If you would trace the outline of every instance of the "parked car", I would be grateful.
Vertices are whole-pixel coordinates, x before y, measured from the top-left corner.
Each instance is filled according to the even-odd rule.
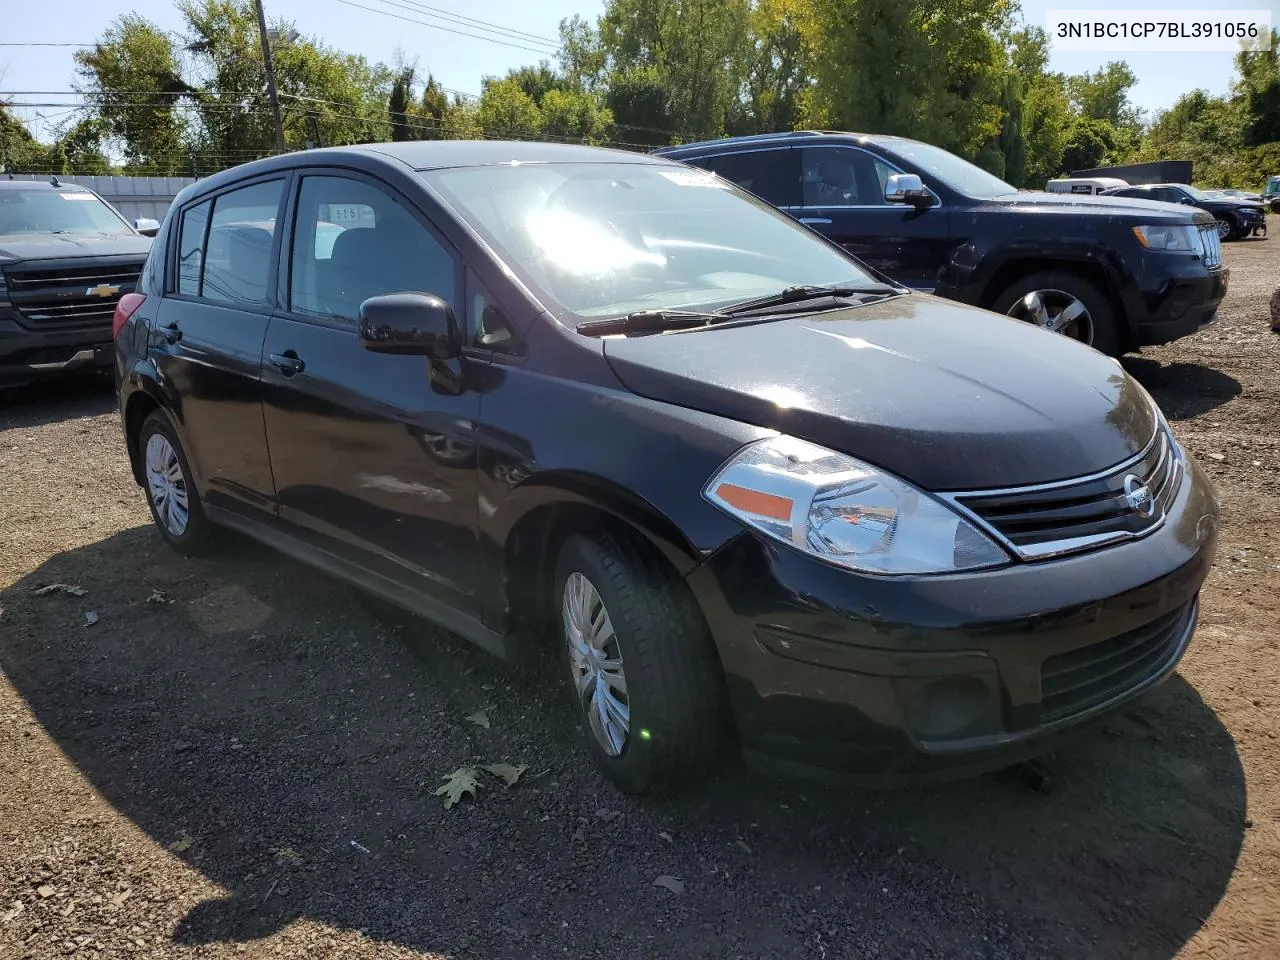
[[[1263,199],[1261,194],[1253,193],[1234,188],[1221,188],[1214,190],[1208,190],[1202,191],[1208,194],[1221,194],[1231,199],[1254,203],[1261,203]]]
[[[1195,207],[1210,213],[1215,218],[1220,240],[1238,240],[1250,235],[1265,236],[1267,231],[1266,214],[1261,204],[1238,200],[1228,196],[1216,198],[1192,186],[1185,184],[1145,184],[1105,191],[1105,195],[1135,199],[1153,200]]]
[[[711,170],[768,200],[898,282],[1045,326],[1113,355],[1182,337],[1213,321],[1228,281],[1210,216],[1151,204],[1082,195],[1024,192],[938,147],[898,137],[802,131],[699,143],[660,150],[658,154]]]
[[[160,535],[181,553],[206,553],[228,527],[427,618],[510,660],[549,650],[557,657],[592,756],[622,790],[646,791],[707,771],[729,724],[751,764],[772,771],[828,770],[885,781],[998,768],[1048,748],[1061,734],[1130,700],[1171,673],[1192,639],[1199,590],[1214,556],[1218,509],[1211,483],[1178,444],[1152,398],[1111,358],[1031,325],[903,288],[725,180],[662,158],[549,143],[408,142],[292,153],[226,170],[182,191],[165,220],[136,292],[120,300],[115,325],[119,402],[129,458]]]
[[[20,385],[40,377],[84,369],[112,370],[111,325],[115,305],[122,295],[133,290],[151,241],[142,231],[160,227],[153,221],[140,221],[132,225],[91,190],[53,178],[47,182],[0,179],[0,388]]]

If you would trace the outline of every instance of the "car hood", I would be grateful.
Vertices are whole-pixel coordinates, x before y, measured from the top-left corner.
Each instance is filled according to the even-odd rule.
[[[1058,211],[1075,214],[1131,218],[1133,222],[1162,222],[1177,223],[1210,222],[1211,218],[1207,218],[1193,207],[1159,201],[1101,195],[1067,194],[1028,191],[999,197],[986,201],[991,206],[1014,209],[1027,213],[1051,213]]]
[[[1143,450],[1158,423],[1145,392],[1111,359],[1083,345],[1009,318],[926,295],[910,294],[881,302],[817,315],[799,315],[746,325],[656,335],[606,338],[603,351],[622,384],[639,395],[777,430],[862,458],[930,490],[977,490],[1046,482],[1102,471]]]
[[[135,234],[63,234],[25,235],[0,235],[0,263],[19,260],[71,258],[85,256],[109,256],[146,255],[151,245],[151,238]]]

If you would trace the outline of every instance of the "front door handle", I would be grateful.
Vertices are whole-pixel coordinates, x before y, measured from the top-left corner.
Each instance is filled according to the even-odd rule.
[[[269,362],[278,369],[286,377],[291,377],[305,369],[305,364],[292,349],[280,354],[269,354]]]
[[[178,328],[177,324],[171,324],[161,329],[161,333],[167,343],[174,344],[181,340],[183,336],[182,331]]]
[[[809,217],[807,218],[800,218],[798,222],[808,225],[813,225],[817,224],[822,225],[829,225],[833,222],[830,218],[814,217]]]

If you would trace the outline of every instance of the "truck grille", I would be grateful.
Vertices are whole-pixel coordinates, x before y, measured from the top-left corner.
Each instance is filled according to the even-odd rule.
[[[1195,619],[1196,602],[1192,601],[1146,625],[1104,641],[1058,654],[1043,661],[1041,668],[1041,722],[1046,723],[1074,715],[1104,703],[1160,673],[1181,650],[1182,642]]]
[[[135,290],[142,268],[142,261],[123,264],[29,268],[21,265],[5,268],[4,273],[10,304],[24,325],[42,329],[110,325],[116,304],[122,295]]]
[[[1183,464],[1171,438],[1162,427],[1143,454],[1103,474],[1072,481],[990,492],[953,494],[950,499],[989,530],[1023,559],[1034,560],[1075,552],[1145,535],[1159,526],[1176,495],[1183,475]],[[1140,492],[1144,486],[1152,502],[1148,505]]]
[[[1216,224],[1199,225],[1198,230],[1201,244],[1203,261],[1207,267],[1216,267],[1222,264],[1221,243]]]

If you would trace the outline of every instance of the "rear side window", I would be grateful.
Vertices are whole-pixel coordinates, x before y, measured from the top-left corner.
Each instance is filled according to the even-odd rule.
[[[284,181],[276,180],[257,184],[222,194],[215,198],[206,247],[204,274],[200,297],[217,302],[259,305],[266,303],[272,244]]]
[[[211,203],[204,202],[183,212],[180,227],[179,254],[177,277],[177,287],[179,293],[192,296],[199,296],[203,271],[205,239]]]
[[[360,304],[369,297],[398,292],[428,292],[443,298],[459,314],[455,260],[430,231],[390,194],[364,181],[335,176],[305,176],[300,187],[291,261],[290,309],[298,313],[357,321]]]
[[[788,149],[775,149],[700,158],[691,162],[712,171],[775,206],[786,207],[799,203],[797,161],[795,151]]]

